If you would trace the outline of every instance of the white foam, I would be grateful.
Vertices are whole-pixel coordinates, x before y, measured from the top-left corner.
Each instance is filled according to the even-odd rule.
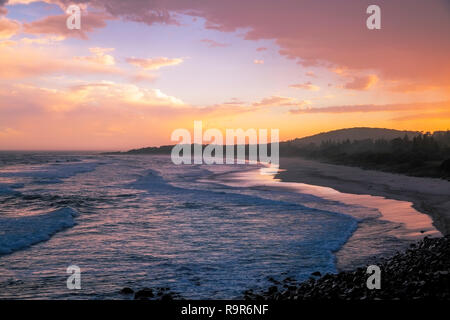
[[[75,224],[74,217],[77,213],[74,209],[67,207],[60,209],[43,214],[29,216],[13,217],[0,217],[0,255],[8,254],[13,252],[30,246],[39,242],[48,240],[53,235],[59,231],[71,227]]]
[[[61,179],[69,178],[78,174],[85,173],[95,170],[99,163],[95,162],[89,162],[81,162],[64,164],[56,163],[58,164],[43,165],[23,166],[7,168],[0,171],[0,177],[17,177],[34,178],[37,182],[56,183],[61,182]]]

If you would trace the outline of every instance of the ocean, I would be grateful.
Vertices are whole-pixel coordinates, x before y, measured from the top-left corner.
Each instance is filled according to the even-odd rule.
[[[263,165],[174,165],[168,156],[105,155],[92,153],[32,152],[0,152],[0,298],[29,299],[124,299],[131,298],[120,294],[121,288],[167,287],[187,299],[240,299],[244,290],[270,287],[270,278],[278,280],[290,277],[300,281],[308,279],[313,272],[329,273],[362,265],[375,255],[392,253],[405,247],[418,237],[437,232],[430,225],[415,227],[425,229],[420,236],[408,231],[407,224],[383,218],[385,214],[366,198],[349,201],[349,196],[336,194],[332,197],[302,184],[285,184],[274,179],[274,172]],[[81,268],[81,290],[69,290],[66,285],[68,275],[65,270],[73,264]],[[387,199],[375,199],[380,203]]]

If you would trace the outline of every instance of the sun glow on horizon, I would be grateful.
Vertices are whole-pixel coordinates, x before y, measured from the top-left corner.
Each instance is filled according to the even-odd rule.
[[[152,2],[128,1],[126,8],[103,0],[85,3],[82,8],[80,30],[67,30],[65,9],[69,1],[53,1],[11,0],[0,8],[0,150],[127,150],[133,148],[171,144],[170,135],[176,128],[192,128],[194,120],[202,120],[208,128],[227,129],[272,128],[280,130],[280,140],[285,141],[326,131],[352,127],[374,127],[418,131],[450,130],[450,40],[446,33],[450,28],[450,12],[444,0],[421,1],[413,0],[408,12],[396,1],[383,4],[382,29],[369,31],[362,22],[366,16],[364,3],[354,0],[343,1],[339,6],[328,5],[333,0],[296,2],[288,1],[228,1],[226,5],[198,3],[187,5],[185,1],[174,0],[155,8]]]

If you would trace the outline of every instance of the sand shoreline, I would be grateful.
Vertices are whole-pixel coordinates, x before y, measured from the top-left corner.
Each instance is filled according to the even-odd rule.
[[[315,185],[332,188],[340,192],[356,194],[366,194],[376,196],[380,196],[391,199],[411,202],[416,210],[427,214],[433,219],[433,224],[442,234],[446,235],[450,234],[450,182],[442,179],[414,177],[391,173],[369,170],[365,170],[360,168],[329,164],[319,162],[300,158],[287,158],[285,157],[280,159],[280,172],[274,177],[284,182],[295,182]]]

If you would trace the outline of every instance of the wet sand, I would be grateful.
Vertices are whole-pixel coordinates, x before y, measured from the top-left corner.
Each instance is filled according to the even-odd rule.
[[[433,224],[441,233],[446,235],[450,234],[450,182],[441,179],[413,177],[403,175],[363,169],[352,167],[328,164],[299,158],[280,158],[280,170],[275,178],[285,182],[293,182],[332,188],[328,190],[317,190],[325,196],[333,197],[333,189],[342,193],[353,194],[349,201],[355,201],[354,195],[368,195],[403,201],[411,202],[414,209],[420,212],[428,214],[432,219]],[[396,211],[380,209],[384,219],[406,223],[413,229],[422,223],[416,219],[408,219],[407,208],[403,205]],[[368,201],[376,201],[376,198],[358,199]]]

